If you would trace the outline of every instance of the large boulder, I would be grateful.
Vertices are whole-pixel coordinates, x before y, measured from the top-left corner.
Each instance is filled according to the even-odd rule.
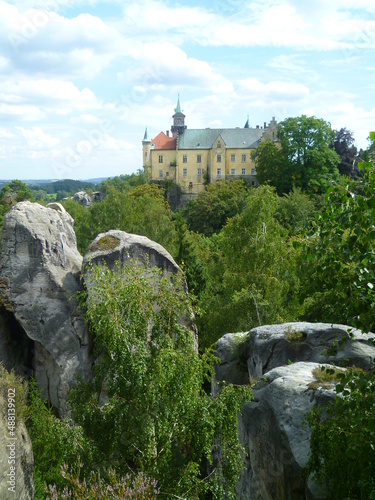
[[[73,200],[87,208],[93,203],[102,201],[104,199],[105,195],[104,193],[99,191],[95,192],[89,193],[85,191],[80,191],[76,193],[75,193],[72,198]]]
[[[16,204],[5,216],[2,230],[0,262],[0,298],[6,310],[12,314],[24,333],[33,343],[33,353],[32,368],[43,397],[47,397],[62,416],[68,414],[66,394],[77,374],[88,375],[92,363],[90,335],[83,319],[83,315],[77,308],[76,292],[81,289],[80,276],[83,257],[78,252],[73,220],[61,205],[56,203],[44,207],[27,201]]]
[[[260,382],[253,387],[254,400],[245,404],[242,409],[242,414],[239,420],[239,434],[241,443],[245,450],[245,467],[242,472],[237,488],[237,499],[271,500],[304,499],[322,499],[326,497],[324,489],[318,487],[311,479],[306,481],[304,471],[309,455],[309,447],[310,431],[305,419],[307,413],[315,406],[321,406],[334,399],[335,395],[333,388],[316,387],[316,382],[313,372],[314,368],[319,370],[322,364],[299,362],[286,366],[282,366],[269,371]]]
[[[319,323],[296,322],[263,326],[255,328],[247,332],[225,335],[216,343],[216,351],[221,363],[217,367],[216,376],[218,380],[224,380],[237,384],[243,384],[248,382],[250,377],[259,377],[276,367],[300,361],[309,361],[319,363],[329,363],[338,366],[354,366],[365,369],[370,369],[373,365],[375,358],[375,346],[369,343],[369,339],[375,338],[375,334],[362,334],[359,330],[343,325]]]
[[[318,323],[291,323],[254,328],[251,332],[224,335],[216,344],[216,354],[221,361],[215,368],[215,380],[212,391],[217,391],[221,381],[237,384],[253,384],[254,400],[245,404],[238,419],[240,440],[245,449],[244,468],[237,486],[237,498],[263,500],[272,499],[325,499],[325,492],[310,479],[306,480],[304,473],[309,453],[310,430],[304,420],[307,413],[315,406],[323,406],[335,397],[334,387],[324,387],[316,381],[314,370],[324,365],[335,365],[340,369],[353,366],[369,369],[374,366],[375,348],[369,340],[375,338],[374,334],[365,335],[347,326]]]
[[[91,244],[83,259],[84,266],[90,262],[94,265],[102,265],[104,261],[109,269],[114,269],[117,262],[128,265],[131,260],[137,261],[142,265],[147,265],[160,268],[164,275],[172,275],[177,273],[179,268],[170,254],[159,244],[144,236],[132,234],[117,230],[111,230],[107,232],[99,234]]]

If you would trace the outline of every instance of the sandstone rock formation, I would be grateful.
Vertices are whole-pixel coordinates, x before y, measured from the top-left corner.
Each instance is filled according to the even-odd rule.
[[[311,480],[306,481],[303,472],[308,459],[310,432],[303,419],[312,407],[324,405],[335,396],[334,388],[325,388],[316,383],[313,370],[326,363],[341,366],[353,365],[367,369],[374,365],[375,349],[367,340],[375,338],[373,334],[364,335],[348,327],[341,325],[301,323],[291,323],[256,328],[247,333],[227,334],[218,341],[216,352],[222,363],[216,367],[216,380],[242,384],[259,381],[253,386],[254,400],[244,405],[239,420],[240,441],[245,450],[245,467],[238,482],[237,499],[255,500],[292,499],[324,499],[326,493]]]
[[[106,233],[102,233],[97,236],[90,246],[88,251],[84,256],[83,260],[84,276],[84,280],[88,290],[90,290],[90,274],[87,270],[87,266],[90,262],[94,265],[103,265],[104,261],[109,269],[114,270],[117,262],[125,265],[129,265],[131,261],[136,261],[141,265],[152,267],[158,267],[162,272],[163,276],[171,277],[179,272],[179,267],[166,249],[159,244],[143,236],[131,234],[117,230],[111,230]],[[198,351],[198,335],[193,314],[191,316],[181,318],[181,324],[184,324],[191,331],[194,338],[195,347]],[[187,286],[185,290],[187,293]]]
[[[90,194],[85,191],[80,191],[76,193],[75,193],[72,199],[87,208],[93,203],[102,201],[104,198],[104,193],[100,192],[101,191],[93,192]]]
[[[163,271],[164,275],[172,275],[177,273],[179,269],[172,257],[161,245],[143,236],[136,235],[117,230],[111,230],[106,233],[102,233],[97,236],[90,246],[88,251],[83,258],[84,265],[91,261],[93,265],[101,265],[104,261],[109,269],[114,269],[116,261],[125,264],[129,264],[131,260],[137,260],[140,264],[144,265],[148,262],[149,267],[158,267]]]
[[[6,310],[13,315],[19,326],[21,343],[32,341],[32,368],[43,397],[47,397],[63,416],[67,413],[66,394],[77,374],[88,374],[92,363],[91,356],[90,337],[81,312],[77,311],[77,302],[73,295],[81,288],[80,277],[82,258],[77,249],[76,238],[73,227],[74,221],[61,205],[56,203],[44,207],[36,203],[22,202],[14,206],[4,218],[1,242],[0,267],[0,298]],[[3,351],[9,349],[9,341],[3,340]]]

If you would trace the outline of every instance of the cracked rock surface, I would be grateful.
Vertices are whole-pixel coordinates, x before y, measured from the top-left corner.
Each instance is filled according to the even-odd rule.
[[[218,391],[217,383],[223,381],[241,385],[252,382],[254,399],[244,404],[238,420],[240,441],[244,449],[244,467],[237,485],[237,498],[254,500],[321,499],[326,498],[325,490],[317,485],[311,478],[306,479],[304,473],[309,454],[310,429],[303,419],[314,406],[322,407],[335,398],[334,384],[324,386],[316,381],[313,370],[324,365],[335,365],[339,367],[355,366],[365,369],[372,369],[375,358],[375,347],[368,342],[375,334],[364,334],[345,325],[300,322],[296,323],[262,326],[243,333],[225,335],[216,343],[216,354],[221,362],[215,367],[216,381],[213,385],[213,390]]]
[[[73,219],[60,204],[54,203],[44,207],[38,204],[25,201],[14,206],[5,216],[2,231],[0,261],[0,296],[4,307],[13,315],[29,339],[33,340],[33,353],[32,368],[43,397],[47,397],[62,417],[67,415],[66,394],[75,377],[80,373],[84,376],[89,372],[92,362],[90,353],[91,347],[90,337],[81,312],[77,309],[76,292],[81,289],[80,276],[82,264],[82,256],[78,253]]]

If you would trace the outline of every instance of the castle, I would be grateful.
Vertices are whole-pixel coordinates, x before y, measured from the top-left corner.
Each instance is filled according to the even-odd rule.
[[[151,181],[156,182],[171,179],[182,187],[184,192],[195,195],[204,190],[205,184],[214,182],[220,179],[242,179],[254,186],[257,186],[255,165],[251,155],[262,140],[272,140],[276,141],[277,123],[274,117],[268,125],[264,121],[264,127],[249,128],[249,118],[243,128],[213,129],[209,128],[201,129],[188,129],[185,123],[185,116],[181,109],[179,96],[175,110],[171,132],[160,132],[154,139],[150,140],[146,129],[142,143],[143,159],[143,165],[151,170]]]

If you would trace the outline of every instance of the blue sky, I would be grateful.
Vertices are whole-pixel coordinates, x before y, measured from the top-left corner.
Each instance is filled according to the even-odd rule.
[[[179,93],[188,128],[243,127],[249,114],[251,127],[268,122],[275,116],[277,121],[304,113],[328,120],[334,129],[345,127],[353,132],[358,147],[366,147],[368,132],[375,128],[375,4],[373,0],[313,0],[309,3],[298,0],[227,0],[210,1],[128,0],[76,0],[0,1],[0,179],[61,178],[85,179],[131,173],[142,167],[141,143],[146,125],[150,138],[170,128],[173,111]]]

